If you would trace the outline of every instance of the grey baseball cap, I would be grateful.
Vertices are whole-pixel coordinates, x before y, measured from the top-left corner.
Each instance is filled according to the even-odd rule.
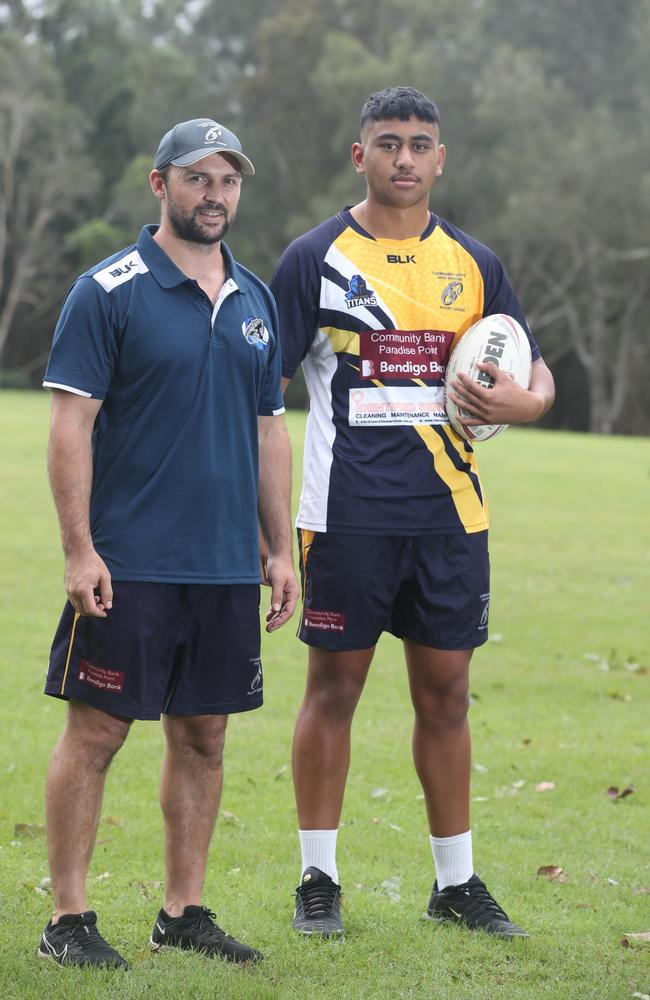
[[[242,151],[240,142],[232,132],[212,119],[198,118],[177,124],[162,137],[154,159],[154,168],[159,170],[171,164],[179,166],[188,166],[211,153],[230,154],[239,163],[242,173],[251,175],[255,173],[254,165]]]

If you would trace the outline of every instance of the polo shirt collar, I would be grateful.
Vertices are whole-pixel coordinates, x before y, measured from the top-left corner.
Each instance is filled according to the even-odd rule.
[[[159,227],[155,225],[145,225],[142,229],[137,244],[137,249],[150,272],[161,286],[165,288],[171,288],[191,280],[169,257],[153,238]],[[221,242],[221,250],[224,258],[227,280],[232,279],[238,291],[245,291],[248,287],[244,272],[238,265],[226,244]]]

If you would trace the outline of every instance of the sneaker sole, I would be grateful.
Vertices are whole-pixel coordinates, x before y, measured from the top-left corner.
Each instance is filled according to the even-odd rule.
[[[199,955],[209,959],[218,959],[238,965],[256,964],[264,959],[264,955],[254,956],[248,958],[242,959],[222,953],[216,952],[208,952],[199,948],[184,948],[179,945],[172,945],[156,942],[150,937],[148,945],[153,954],[157,954],[165,950],[185,951]]]
[[[473,932],[480,931],[488,934],[493,937],[498,937],[510,939],[513,938],[528,938],[529,934],[526,931],[501,933],[497,931],[490,931],[484,927],[478,928],[470,928],[462,921],[456,920],[452,917],[441,915],[435,916],[425,912],[422,917],[431,922],[441,924],[449,924],[457,926]]]

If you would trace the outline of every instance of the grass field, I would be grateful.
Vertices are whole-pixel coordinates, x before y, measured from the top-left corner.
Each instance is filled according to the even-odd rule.
[[[213,845],[205,899],[226,929],[266,951],[266,962],[247,970],[182,953],[152,957],[145,947],[161,899],[162,839],[156,792],[162,740],[158,723],[138,723],[110,773],[98,843],[90,873],[89,905],[98,910],[102,932],[131,962],[128,974],[66,970],[35,960],[40,932],[49,915],[42,789],[47,762],[65,716],[62,704],[41,695],[48,650],[63,600],[58,532],[44,473],[48,404],[45,394],[3,392],[0,396],[0,993],[3,1000],[137,998],[373,998],[621,1000],[650,994],[650,944],[627,935],[650,931],[650,570],[650,442],[642,440],[514,430],[481,447],[481,468],[492,512],[492,640],[474,657],[471,714],[474,742],[473,827],[477,868],[512,917],[531,932],[527,941],[500,942],[421,920],[433,877],[422,799],[409,757],[411,714],[399,642],[382,639],[355,722],[352,766],[339,841],[346,939],[337,943],[295,940],[289,928],[299,860],[290,772],[291,727],[302,695],[305,655],[291,628],[264,640],[265,708],[230,720],[222,811]],[[292,413],[289,418],[299,472],[303,415]],[[546,864],[562,867],[564,882],[536,877]],[[632,786],[634,793],[613,801],[606,790]]]

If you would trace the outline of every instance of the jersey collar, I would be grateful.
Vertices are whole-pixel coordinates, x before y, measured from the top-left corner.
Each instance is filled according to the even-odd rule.
[[[142,229],[137,244],[137,248],[143,260],[158,283],[164,288],[171,288],[192,280],[173,262],[153,238],[159,227],[155,225],[145,225]],[[245,291],[248,287],[244,272],[238,265],[226,244],[222,241],[221,250],[224,258],[226,274],[226,280],[232,280],[238,291]]]
[[[350,211],[351,206],[347,206],[338,214],[344,224],[366,238],[374,241],[375,237],[370,234],[355,220]],[[429,222],[425,229],[419,237],[420,241],[427,239],[436,227],[438,221],[437,217],[433,212],[429,212]]]

